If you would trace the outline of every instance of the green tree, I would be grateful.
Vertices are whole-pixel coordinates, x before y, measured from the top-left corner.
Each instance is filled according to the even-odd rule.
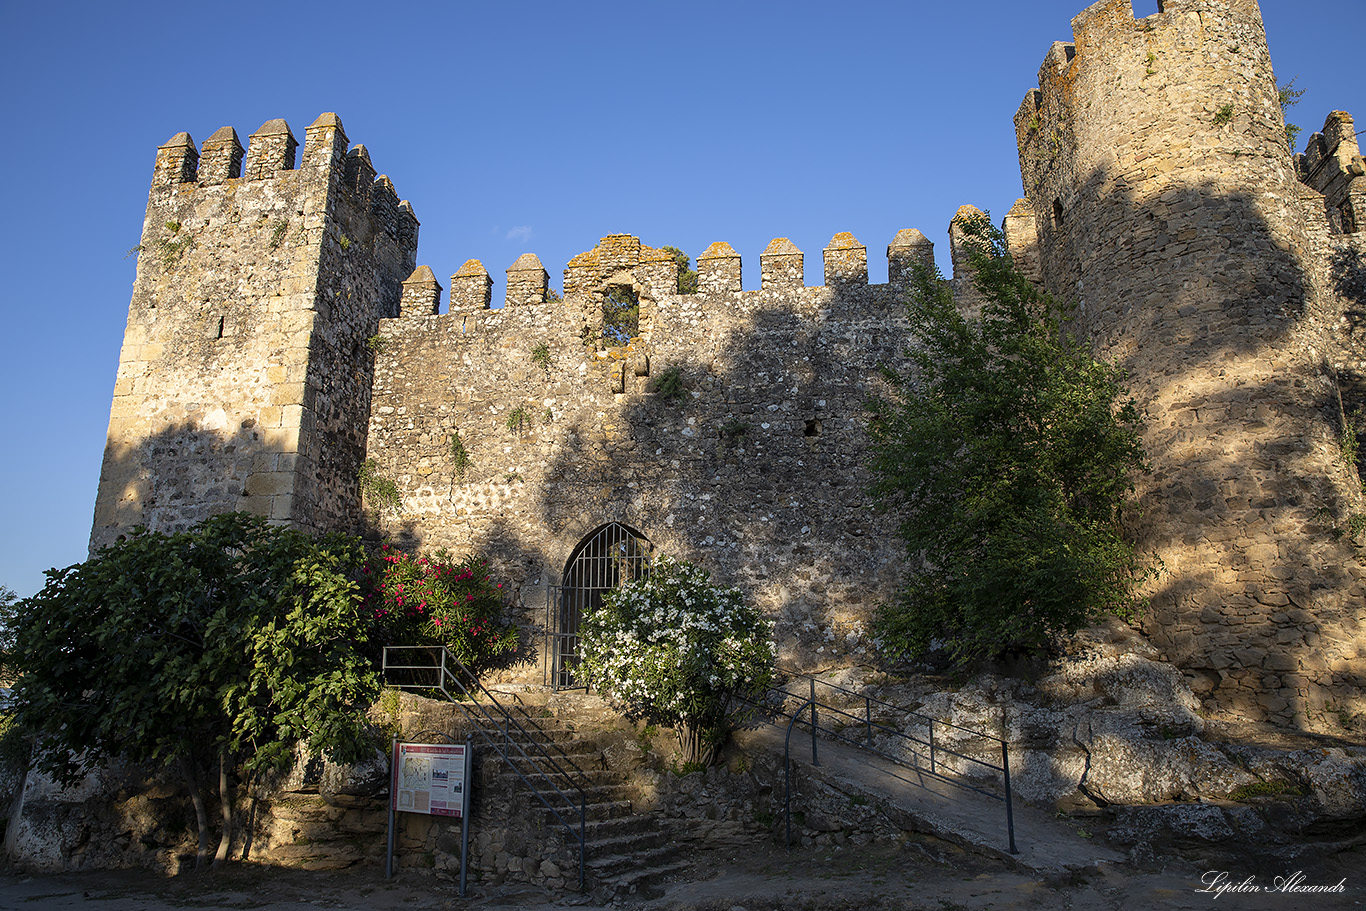
[[[358,613],[355,581],[365,555],[358,541],[339,537],[315,538],[240,513],[213,517],[191,531],[166,536],[140,529],[81,564],[50,572],[43,591],[19,604],[14,658],[23,671],[16,686],[18,721],[36,740],[36,763],[66,784],[79,780],[88,766],[116,756],[148,766],[178,768],[190,790],[199,830],[199,863],[208,855],[209,823],[199,773],[216,764],[223,831],[215,863],[225,858],[231,839],[231,780],[235,773],[249,774],[288,763],[296,741],[342,760],[362,756],[370,744],[360,710],[378,693],[377,676],[359,651],[368,632]]]
[[[14,678],[17,670],[13,663],[13,656],[18,597],[14,590],[0,584],[0,685],[5,685]]]
[[[628,345],[633,337],[639,333],[639,318],[640,310],[638,296],[630,286],[615,285],[608,288],[604,296],[602,342],[609,347],[618,347]]]
[[[775,656],[771,623],[734,588],[714,585],[706,572],[693,564],[659,556],[644,577],[626,581],[607,595],[601,608],[586,616],[580,630],[584,665],[595,686],[609,698],[657,723],[674,726],[687,764],[711,765],[728,732],[728,715],[735,699],[759,695],[770,683]]]
[[[671,256],[679,266],[677,289],[679,294],[693,294],[698,292],[698,275],[696,271],[690,268],[690,257],[683,251],[676,247],[666,245],[659,249]]]
[[[1305,91],[1294,88],[1298,74],[1286,82],[1278,85],[1278,93],[1280,106],[1285,119],[1285,130],[1287,142],[1292,155],[1296,152],[1296,148],[1298,135],[1302,132],[1302,128],[1288,121],[1288,109],[1298,104]]]
[[[1120,517],[1132,491],[1131,473],[1146,470],[1137,409],[1124,390],[1122,370],[1093,358],[1068,330],[1068,309],[1013,270],[1001,232],[982,217],[962,224],[975,251],[970,260],[984,303],[979,317],[968,319],[956,307],[947,283],[936,270],[919,270],[908,300],[911,369],[884,371],[889,393],[871,402],[873,493],[880,504],[896,513],[911,568],[908,583],[896,604],[885,605],[877,618],[881,637],[891,650],[918,656],[939,648],[958,663],[1012,649],[1041,649],[1058,635],[1073,632],[1108,612],[1126,613],[1144,568],[1121,534]]]

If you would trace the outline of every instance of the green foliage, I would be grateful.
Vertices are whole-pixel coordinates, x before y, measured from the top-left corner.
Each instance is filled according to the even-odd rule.
[[[157,765],[186,757],[199,761],[224,749],[240,757],[247,770],[279,765],[297,740],[342,758],[359,756],[365,743],[360,714],[351,709],[377,693],[373,674],[355,645],[367,635],[355,608],[355,576],[364,558],[358,541],[338,537],[318,539],[241,513],[214,517],[191,531],[167,536],[140,529],[81,564],[49,572],[45,589],[20,604],[14,657],[24,671],[15,688],[20,723],[38,738],[40,766],[68,784],[81,779],[83,765],[114,756]]]
[[[397,511],[401,505],[401,497],[397,484],[381,472],[376,461],[372,459],[365,459],[359,471],[358,479],[362,496],[377,508]]]
[[[429,557],[410,555],[386,546],[365,566],[362,613],[371,617],[376,629],[372,635],[377,649],[383,645],[445,645],[457,659],[475,673],[497,657],[515,650],[520,636],[515,626],[501,623],[503,608],[503,584],[492,580],[486,560],[477,557],[454,560],[444,549]]]
[[[8,682],[16,676],[18,669],[13,660],[15,644],[15,636],[19,598],[13,590],[0,584],[0,685]]]
[[[650,722],[675,726],[682,741],[684,729],[699,733],[691,750],[685,744],[685,762],[707,762],[726,734],[728,713],[733,699],[760,694],[770,683],[775,654],[771,624],[754,606],[746,604],[739,590],[713,585],[707,572],[691,564],[660,555],[643,577],[627,581],[607,595],[602,606],[585,617],[580,631],[584,666],[596,687],[610,699],[646,717]]]
[[[1226,125],[1232,121],[1235,111],[1232,103],[1226,103],[1220,107],[1212,119],[1212,123],[1217,126]]]
[[[509,412],[506,423],[507,428],[514,433],[520,434],[529,427],[531,420],[531,415],[528,409],[524,406],[519,406]]]
[[[678,365],[670,365],[651,381],[647,390],[652,393],[661,401],[667,404],[677,404],[686,400],[689,394],[685,386],[682,368]]]
[[[1298,74],[1286,82],[1278,85],[1279,102],[1283,117],[1287,118],[1285,124],[1285,133],[1289,149],[1293,155],[1296,151],[1298,135],[1302,132],[1302,128],[1288,121],[1288,109],[1298,104],[1305,90],[1299,90],[1294,87],[1298,78]]]
[[[284,219],[279,219],[273,224],[272,233],[268,243],[269,249],[275,249],[279,247],[283,240],[288,227],[288,221]]]
[[[339,245],[343,252],[348,250],[352,243],[351,239],[346,234],[342,234],[339,239]]]
[[[471,458],[462,440],[458,430],[453,430],[450,436],[448,444],[453,472],[458,479],[463,479],[471,464]]]
[[[695,294],[698,290],[698,273],[690,267],[690,257],[683,251],[676,247],[666,245],[660,249],[671,256],[678,265],[678,276],[677,289],[679,294]]]
[[[182,224],[177,221],[167,221],[164,226],[169,235],[157,241],[163,268],[170,269],[178,262],[185,252],[196,246],[193,236],[188,232],[181,234]]]
[[[972,265],[985,301],[978,319],[963,317],[938,271],[920,269],[908,300],[912,370],[883,372],[890,392],[870,403],[874,497],[902,518],[898,528],[913,571],[898,603],[882,607],[878,631],[890,651],[921,655],[939,647],[958,663],[1012,648],[1038,649],[1110,612],[1127,614],[1137,582],[1147,574],[1120,532],[1120,515],[1132,491],[1131,473],[1147,469],[1139,437],[1140,415],[1124,391],[1120,369],[1095,360],[1067,329],[1069,310],[1016,273],[1006,253],[1002,234],[982,217],[961,223],[973,246]]]
[[[389,339],[380,333],[376,333],[366,339],[366,347],[374,354],[378,354],[384,351],[387,346]]]
[[[532,363],[542,368],[548,375],[551,364],[551,353],[548,343],[543,341],[534,347],[531,352],[530,357]]]
[[[608,288],[603,301],[603,321],[602,342],[609,346],[626,346],[639,331],[639,299],[631,287],[618,285]]]

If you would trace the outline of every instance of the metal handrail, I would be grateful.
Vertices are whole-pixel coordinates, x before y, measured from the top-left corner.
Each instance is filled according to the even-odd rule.
[[[466,670],[443,646],[385,646],[383,656],[383,676],[386,684],[400,689],[437,691],[458,708],[487,745],[500,756],[579,845],[579,889],[584,889],[586,865],[586,793],[574,778],[483,684],[466,671],[468,677],[486,701],[479,701],[450,666]],[[421,665],[390,663],[390,652],[419,651],[433,655],[434,663]],[[575,800],[550,777],[556,774],[577,793],[578,829],[560,813],[562,808],[571,813],[575,808]],[[435,680],[430,683],[391,680],[391,672],[435,673]],[[556,746],[563,759],[582,777],[584,772]],[[526,752],[522,740],[536,752],[551,771]],[[565,805],[557,809],[547,798],[553,794]],[[525,772],[514,757],[514,753],[522,758],[529,767]],[[530,779],[539,777],[549,790],[540,788]],[[550,743],[544,732],[527,717],[527,721]],[[453,694],[447,684],[454,684],[464,700]],[[515,729],[523,740],[514,739],[510,733]],[[501,713],[501,723],[489,706]],[[501,747],[495,734],[502,734]],[[478,715],[470,709],[471,704],[478,709]]]
[[[764,697],[778,695],[782,699],[778,705],[750,700],[750,704],[790,719],[785,740],[785,783],[784,808],[787,819],[787,842],[791,843],[790,799],[790,743],[792,731],[809,707],[810,713],[809,725],[812,738],[812,764],[818,766],[817,735],[825,736],[877,755],[889,761],[951,785],[1004,803],[1009,852],[1017,854],[1013,818],[1013,797],[1010,779],[1008,742],[1003,738],[932,717],[808,676],[809,696],[790,713],[783,708],[787,700],[800,697],[783,689],[768,687]],[[997,765],[946,747],[936,742],[935,725],[950,728],[999,743],[1001,751],[1001,765]],[[940,755],[949,755],[1001,774],[1004,794],[986,790],[942,773]],[[880,722],[873,722],[871,706],[876,703],[903,715],[916,718],[929,728],[926,740]],[[817,684],[864,701],[865,712],[862,717],[816,699]],[[900,754],[881,749],[874,744],[874,731],[928,749],[928,768],[920,764],[922,753],[914,748],[909,750],[912,762]],[[818,709],[826,713],[850,719],[862,728],[864,736],[854,740],[831,726],[821,727]]]

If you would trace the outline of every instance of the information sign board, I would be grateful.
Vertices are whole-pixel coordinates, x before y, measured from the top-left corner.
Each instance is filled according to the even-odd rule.
[[[467,745],[445,744],[395,743],[394,766],[394,779],[395,809],[400,812],[444,816],[461,817],[465,816],[468,751]]]

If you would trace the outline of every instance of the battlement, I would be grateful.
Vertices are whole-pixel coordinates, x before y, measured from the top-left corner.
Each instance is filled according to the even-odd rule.
[[[1300,181],[1323,195],[1332,228],[1336,233],[1351,234],[1366,229],[1366,163],[1361,154],[1352,116],[1345,111],[1333,111],[1328,116],[1322,130],[1310,135],[1304,151],[1295,156],[1295,168]]]
[[[364,145],[359,144],[347,151],[348,141],[340,119],[334,113],[323,113],[306,130],[301,165],[298,161],[299,145],[285,119],[270,119],[248,137],[248,144],[244,149],[234,128],[222,126],[198,149],[189,133],[179,132],[158,149],[152,183],[152,194],[240,182],[249,183],[289,177],[306,171],[337,182],[358,209],[369,210],[388,234],[397,240],[415,239],[418,223],[410,204],[400,200],[389,178],[376,172]]]
[[[1235,127],[1219,137],[1200,133],[1190,138],[1219,146],[1238,133],[1251,139],[1236,151],[1246,155],[1258,141],[1282,136],[1283,122],[1257,0],[1164,0],[1155,14],[1137,18],[1130,0],[1103,0],[1082,10],[1071,22],[1073,41],[1053,43],[1038,70],[1038,88],[1027,91],[1013,119],[1021,158],[1034,161],[1066,168],[1076,120],[1106,121],[1116,135],[1131,130],[1136,118],[1109,117],[1116,108],[1172,104],[1200,108],[1207,122]],[[1188,65],[1192,58],[1204,61],[1198,72]]]
[[[679,265],[668,251],[646,245],[629,233],[604,236],[594,248],[572,257],[564,268],[564,300],[600,296],[611,286],[626,286],[645,299],[656,300],[678,294]],[[838,232],[823,250],[824,287],[845,289],[869,287],[867,249],[851,232]],[[713,242],[697,258],[698,294],[703,300],[712,294],[742,293],[742,258],[729,243]],[[761,291],[774,291],[819,287],[804,285],[804,254],[788,237],[772,239],[761,255]],[[550,293],[547,271],[535,253],[524,253],[506,269],[507,280],[504,306],[560,304]],[[905,285],[917,265],[934,266],[934,244],[917,229],[901,229],[886,247],[889,285]],[[492,308],[492,278],[480,260],[470,258],[451,278],[449,312],[468,312]]]

